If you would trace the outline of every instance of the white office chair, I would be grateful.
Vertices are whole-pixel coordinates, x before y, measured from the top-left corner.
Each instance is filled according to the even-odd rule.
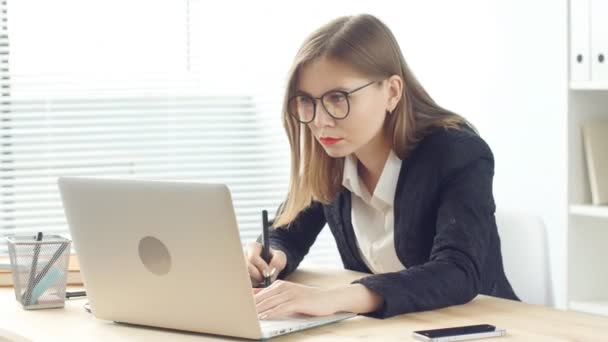
[[[551,306],[553,305],[553,295],[549,264],[547,236],[545,226],[541,218],[524,213],[497,211],[495,216],[501,241],[501,247],[505,272],[516,294],[523,302]]]

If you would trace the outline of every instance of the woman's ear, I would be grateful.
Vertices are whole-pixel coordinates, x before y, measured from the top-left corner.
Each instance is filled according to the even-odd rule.
[[[386,110],[392,113],[395,108],[399,102],[401,98],[403,91],[403,81],[399,75],[393,75],[387,79],[388,94],[387,105]]]

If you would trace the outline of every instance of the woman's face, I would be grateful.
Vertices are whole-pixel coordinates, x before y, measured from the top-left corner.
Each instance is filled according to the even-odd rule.
[[[386,141],[383,131],[383,124],[387,114],[387,110],[392,110],[391,93],[387,82],[375,79],[370,79],[348,65],[323,57],[301,68],[296,87],[296,95],[302,94],[317,98],[329,93],[326,97],[325,103],[336,111],[345,107],[344,99],[331,95],[334,90],[349,92],[373,81],[378,81],[355,92],[347,97],[349,105],[348,115],[342,119],[337,119],[329,115],[320,100],[316,100],[314,120],[307,124],[317,141],[321,144],[328,155],[335,158],[342,157],[371,148]]]

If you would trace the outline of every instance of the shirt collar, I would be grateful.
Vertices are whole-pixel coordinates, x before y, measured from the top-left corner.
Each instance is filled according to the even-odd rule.
[[[351,192],[358,196],[363,198],[369,200],[370,195],[358,175],[358,171],[357,167],[358,161],[356,157],[352,154],[346,156],[345,159],[342,184],[346,188]]]
[[[402,162],[391,149],[372,197],[363,183],[358,174],[357,166],[358,162],[357,158],[352,154],[345,157],[342,185],[356,195],[371,203],[376,198],[382,202],[386,206],[393,206],[397,183],[402,163]]]
[[[374,197],[377,197],[387,205],[392,207],[394,203],[395,192],[402,164],[402,162],[392,150],[391,150],[388,157],[379,180],[374,191]]]

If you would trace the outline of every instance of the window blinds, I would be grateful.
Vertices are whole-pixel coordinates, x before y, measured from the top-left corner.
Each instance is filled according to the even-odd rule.
[[[123,178],[181,180],[229,184],[243,240],[251,240],[259,233],[261,209],[268,209],[273,211],[284,197],[288,180],[287,149],[277,147],[279,136],[266,125],[281,110],[262,97],[249,95],[203,96],[195,85],[196,81],[186,77],[171,81],[164,77],[139,83],[123,79],[99,82],[92,87],[84,87],[73,80],[54,77],[45,79],[13,76],[11,80],[10,102],[3,104],[1,121],[2,141],[0,193],[2,205],[0,218],[2,235],[33,234],[39,230],[49,233],[66,233],[66,227],[56,183],[57,177],[70,175]]]
[[[33,235],[38,232],[69,235],[56,183],[58,176],[83,176],[225,183],[230,188],[243,242],[251,241],[260,233],[262,208],[274,212],[286,194],[289,174],[289,154],[288,143],[280,121],[281,94],[260,91],[218,92],[201,86],[206,75],[201,74],[200,67],[204,62],[200,34],[205,28],[198,15],[203,9],[200,1],[187,1],[184,23],[187,34],[183,72],[153,73],[119,71],[112,75],[91,72],[12,74],[9,69],[9,32],[6,25],[6,1],[2,1],[2,32],[0,36],[0,48],[2,68],[2,101],[0,105],[0,237],[12,235]],[[308,260],[324,264],[336,263],[338,259],[333,240],[327,228],[314,245]],[[7,253],[3,240],[0,244],[0,254]]]

